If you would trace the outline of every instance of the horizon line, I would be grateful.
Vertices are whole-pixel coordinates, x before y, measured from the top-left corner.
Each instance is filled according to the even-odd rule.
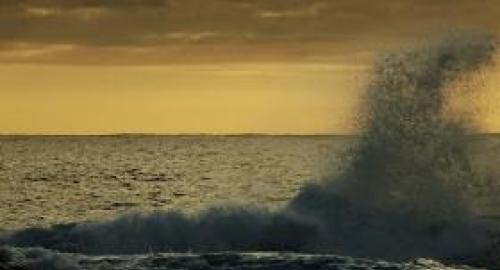
[[[206,133],[202,132],[172,133],[152,133],[130,132],[126,132],[122,133],[119,132],[115,133],[0,133],[0,136],[351,136],[357,134],[351,133],[275,133],[257,132],[225,133],[212,133],[208,132]]]
[[[246,132],[238,133],[202,133],[204,132],[196,133],[152,133],[130,132],[121,133],[89,133],[88,134],[82,133],[0,133],[0,137],[17,136],[55,136],[76,136],[74,137],[82,136],[80,137],[89,136],[124,136],[122,137],[129,136],[356,136],[361,133],[276,133],[254,132],[244,133]],[[475,133],[465,134],[467,135],[500,135],[500,132],[477,132]]]

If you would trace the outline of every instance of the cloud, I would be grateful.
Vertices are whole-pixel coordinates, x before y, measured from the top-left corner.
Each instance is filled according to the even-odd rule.
[[[47,55],[51,55],[55,53],[62,52],[70,51],[74,49],[74,45],[66,45],[62,44],[54,45],[36,46],[36,47],[25,44],[19,43],[21,44],[15,44],[8,50],[0,50],[0,59],[2,58],[7,59],[12,58],[15,60],[19,60],[23,58],[25,59],[29,59],[34,57],[38,57]]]
[[[64,16],[68,16],[84,21],[97,19],[98,17],[106,15],[106,10],[102,8],[92,7],[83,7],[75,8],[68,10],[58,8],[42,7],[29,7],[25,9],[25,15],[30,18],[55,18]]]
[[[152,6],[152,7],[164,5],[168,0],[108,0],[104,1],[100,0],[75,0],[71,1],[63,0],[4,0],[0,3],[0,7],[32,7],[36,6],[41,7],[52,7],[65,8],[88,7],[143,7]]]
[[[277,11],[275,10],[265,10],[263,11],[259,14],[261,18],[273,18],[271,19],[278,18],[296,17],[298,18],[303,17],[305,18],[310,17],[314,17],[318,16],[321,9],[328,6],[326,3],[319,3],[305,7],[301,9],[286,9]]]
[[[450,27],[465,27],[485,29],[492,32],[500,32],[500,7],[492,0],[479,1],[469,0],[445,1],[406,1],[384,0],[376,3],[366,0],[340,0],[336,1],[316,0],[124,0],[101,1],[97,0],[2,0],[0,4],[0,48],[3,54],[10,49],[8,62],[15,61],[15,55],[19,53],[19,61],[26,61],[26,54],[11,44],[28,44],[34,48],[25,47],[30,50],[53,46],[70,45],[75,55],[89,51],[105,52],[111,48],[119,47],[122,52],[130,50],[148,51],[154,54],[163,54],[158,50],[175,51],[193,50],[188,54],[201,54],[195,50],[211,49],[232,52],[239,46],[259,48],[252,52],[256,60],[267,59],[270,53],[274,53],[277,46],[283,50],[277,53],[277,60],[287,55],[294,59],[308,58],[312,55],[319,58],[332,51],[337,51],[343,55],[373,49],[431,31]],[[239,61],[251,57],[234,52],[231,59],[208,50],[201,59],[210,58],[214,61],[224,60]],[[46,54],[41,61],[38,54],[33,54],[30,61],[52,62]],[[328,45],[338,50],[315,51],[307,50]],[[54,62],[61,58],[61,50],[53,50]],[[71,62],[69,52],[63,51],[67,61]],[[0,62],[8,61],[0,55]],[[304,49],[298,48],[297,43],[302,44]]]

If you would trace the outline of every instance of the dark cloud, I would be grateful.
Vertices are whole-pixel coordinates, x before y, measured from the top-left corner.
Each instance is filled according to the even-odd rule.
[[[87,50],[119,47],[143,50],[166,47],[170,50],[190,48],[194,50],[204,48],[249,46],[254,45],[262,50],[253,52],[256,57],[270,53],[265,47],[274,48],[280,44],[283,49],[282,55],[321,55],[322,51],[289,52],[289,47],[298,44],[327,44],[344,48],[354,47],[350,52],[358,52],[357,44],[366,44],[361,50],[370,50],[382,43],[396,43],[409,37],[452,27],[477,28],[496,33],[500,31],[500,7],[495,0],[466,0],[448,1],[412,0],[404,1],[388,0],[375,2],[366,0],[206,0],[48,0],[2,0],[0,4],[0,61],[16,61],[15,53],[25,48],[36,49],[53,46],[70,45],[76,50],[83,48]],[[28,58],[35,62],[43,52]],[[57,58],[58,50],[47,50]],[[215,61],[221,56],[208,53]],[[236,52],[232,57],[236,60],[241,56]],[[49,57],[44,54],[44,60],[50,62]],[[65,50],[66,59],[71,58]],[[151,50],[153,54],[159,51]]]

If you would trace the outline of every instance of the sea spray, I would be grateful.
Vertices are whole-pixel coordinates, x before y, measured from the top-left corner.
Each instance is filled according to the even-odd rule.
[[[449,256],[477,248],[484,244],[486,236],[473,216],[471,206],[477,183],[481,177],[472,167],[467,154],[466,137],[473,125],[467,121],[470,117],[461,117],[460,111],[454,111],[455,115],[446,115],[450,95],[471,94],[455,92],[475,89],[467,87],[449,89],[449,85],[458,80],[480,71],[482,67],[491,63],[494,50],[493,39],[489,36],[470,33],[456,33],[435,42],[389,54],[381,58],[374,68],[374,76],[363,98],[362,107],[362,132],[348,163],[340,174],[322,183],[308,185],[291,203],[291,210],[319,219],[327,228],[330,245],[344,252],[368,256],[379,256],[395,258],[421,255],[436,256]]]

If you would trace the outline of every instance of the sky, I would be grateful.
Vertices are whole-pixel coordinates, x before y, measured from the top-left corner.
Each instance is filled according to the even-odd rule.
[[[500,6],[498,0],[175,0],[0,0],[0,134],[98,134],[121,133],[259,133],[289,134],[355,133],[354,118],[360,95],[369,77],[371,63],[380,52],[403,46],[450,31],[465,28],[500,34]],[[496,109],[500,96],[496,88],[500,81],[500,68],[492,68],[484,78],[485,93],[479,125],[482,132],[500,132],[500,109]]]

